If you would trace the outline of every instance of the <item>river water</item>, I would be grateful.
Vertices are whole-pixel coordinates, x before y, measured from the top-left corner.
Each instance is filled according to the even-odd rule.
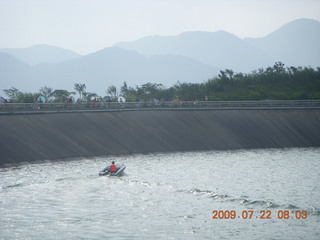
[[[320,149],[283,149],[222,151],[167,153],[110,157],[100,157],[63,162],[47,162],[0,169],[0,239],[157,239],[320,239]],[[127,167],[122,177],[98,177],[98,172],[113,160],[124,163]],[[230,218],[231,210],[234,217]]]

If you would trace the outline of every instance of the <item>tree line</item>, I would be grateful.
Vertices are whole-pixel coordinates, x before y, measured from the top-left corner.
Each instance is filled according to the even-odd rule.
[[[309,67],[287,67],[281,62],[276,62],[273,67],[262,68],[255,70],[248,74],[240,73],[236,73],[232,70],[228,69],[222,71],[215,77],[203,83],[182,83],[178,82],[169,88],[165,88],[162,84],[152,83],[149,82],[140,86],[130,87],[125,81],[119,90],[113,85],[108,87],[105,92],[109,96],[104,98],[100,97],[95,93],[87,92],[85,84],[74,83],[74,90],[77,92],[71,92],[61,89],[54,90],[49,87],[43,87],[36,93],[24,93],[13,87],[10,89],[4,89],[5,93],[12,102],[33,102],[41,96],[54,102],[64,102],[72,98],[78,92],[80,101],[89,101],[95,98],[105,101],[117,101],[119,96],[124,97],[127,101],[134,102],[148,101],[154,99],[165,101],[179,100],[192,101],[218,101],[241,100],[295,100],[320,99],[320,67],[315,68]]]

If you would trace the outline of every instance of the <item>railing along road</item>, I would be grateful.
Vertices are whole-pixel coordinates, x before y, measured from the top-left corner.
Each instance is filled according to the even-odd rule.
[[[320,100],[265,100],[261,101],[196,101],[174,102],[127,102],[123,103],[113,102],[100,102],[78,103],[0,103],[0,113],[21,112],[47,112],[82,111],[105,111],[133,109],[179,109],[183,108],[188,109],[242,109],[288,108],[320,108]]]

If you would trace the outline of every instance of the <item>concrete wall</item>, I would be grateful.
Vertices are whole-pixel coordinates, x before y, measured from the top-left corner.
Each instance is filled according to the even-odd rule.
[[[73,113],[0,115],[0,166],[9,163],[16,163],[26,161],[47,160],[105,155],[156,152],[224,149],[276,148],[297,147],[320,147],[320,110],[205,110],[159,111],[137,111]]]

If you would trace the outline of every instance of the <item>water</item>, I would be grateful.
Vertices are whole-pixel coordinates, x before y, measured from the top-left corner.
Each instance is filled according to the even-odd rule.
[[[160,239],[320,239],[320,149],[290,149],[278,150],[265,150],[221,151],[153,154],[113,157],[101,157],[65,162],[48,162],[40,164],[28,164],[18,167],[0,169],[0,239]],[[127,168],[123,177],[99,177],[98,172],[113,160],[124,162]],[[236,219],[212,219],[214,210],[229,211],[234,210],[237,214]],[[289,210],[290,215],[289,219],[278,219],[277,212]],[[307,210],[307,219],[295,219],[295,212]],[[254,210],[252,219],[243,219],[241,213]],[[260,219],[261,211],[270,211],[271,219]]]

